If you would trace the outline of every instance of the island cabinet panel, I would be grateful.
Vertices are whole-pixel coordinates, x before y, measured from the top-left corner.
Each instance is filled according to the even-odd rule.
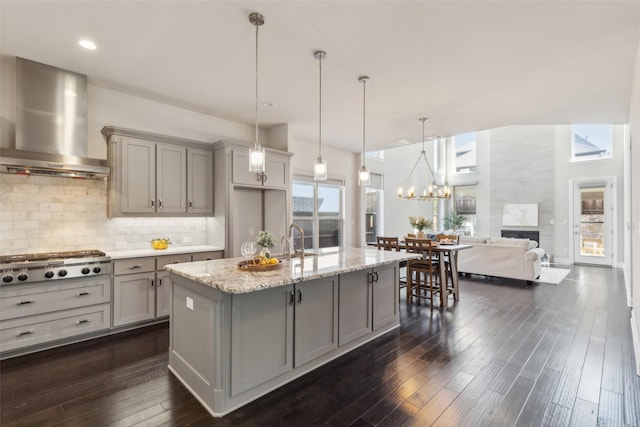
[[[292,370],[293,366],[293,321],[294,307],[292,299],[293,285],[289,285],[250,293],[232,295],[231,308],[231,396],[235,396]]]
[[[372,303],[371,286],[370,282],[371,274],[370,270],[364,270],[340,274],[339,295],[340,306],[339,309],[339,345],[343,345],[369,334],[372,330]]]
[[[338,345],[338,276],[334,276],[295,284],[295,315],[294,364],[296,368],[336,349]]]
[[[398,276],[398,265],[394,264],[381,267],[377,267],[373,269],[372,293],[373,301],[373,331],[377,330],[382,327],[399,322],[399,313],[398,309],[399,301]]]

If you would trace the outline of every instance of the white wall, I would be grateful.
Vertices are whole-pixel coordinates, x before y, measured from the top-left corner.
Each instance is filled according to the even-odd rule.
[[[637,372],[640,376],[640,48],[639,46],[634,73],[634,81],[631,96],[631,110],[629,123],[631,144],[631,187],[628,191],[631,199],[631,237],[632,243],[631,247],[632,259],[627,262],[630,272],[631,279],[632,315],[632,328],[634,340]]]

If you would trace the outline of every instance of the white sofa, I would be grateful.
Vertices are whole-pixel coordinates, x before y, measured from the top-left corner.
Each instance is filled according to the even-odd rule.
[[[527,239],[505,238],[491,238],[464,236],[460,236],[459,244],[471,244],[472,248],[459,251],[458,266],[458,272],[525,280],[529,284],[540,276],[541,269],[541,259],[545,253],[544,249],[537,248],[537,242]]]

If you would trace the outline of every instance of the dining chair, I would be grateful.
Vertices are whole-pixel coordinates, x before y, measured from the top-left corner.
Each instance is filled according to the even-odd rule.
[[[418,253],[422,254],[422,258],[407,261],[407,302],[412,303],[414,298],[431,300],[433,306],[434,297],[440,293],[440,287],[437,281],[438,273],[439,272],[437,259],[434,259],[432,249],[432,241],[429,239],[416,239],[407,237],[406,242],[406,251],[412,253]]]
[[[377,236],[377,247],[379,250],[396,251],[400,251],[399,245],[399,241],[398,237],[385,237]]]
[[[399,241],[399,237],[385,237],[377,236],[377,247],[379,250],[396,251],[400,251]],[[400,289],[406,287],[407,283],[406,277],[406,273],[407,261],[400,261],[399,266],[399,299],[400,297]],[[404,276],[402,272],[404,268]]]

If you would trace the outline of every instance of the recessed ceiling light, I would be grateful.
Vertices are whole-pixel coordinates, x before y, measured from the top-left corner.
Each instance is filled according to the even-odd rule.
[[[95,43],[91,41],[86,39],[83,39],[78,41],[78,44],[84,48],[91,50],[95,50],[97,47]]]
[[[274,104],[269,102],[265,102],[264,101],[263,106],[268,107],[274,107]]]

